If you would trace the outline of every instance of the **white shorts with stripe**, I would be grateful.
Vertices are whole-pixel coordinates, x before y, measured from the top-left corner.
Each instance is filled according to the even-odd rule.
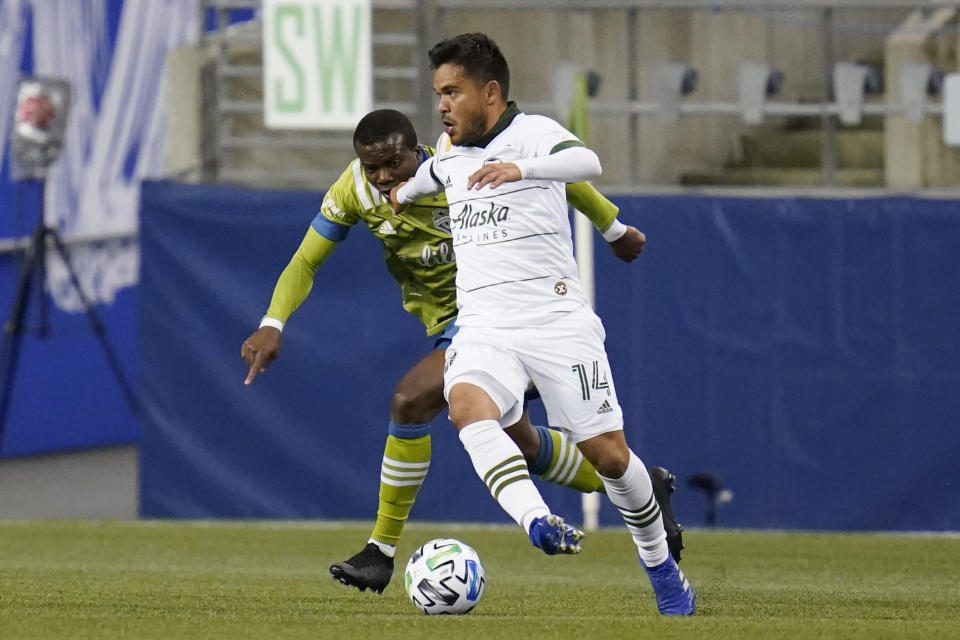
[[[522,414],[524,392],[531,383],[537,388],[545,406],[549,425],[566,431],[571,442],[575,443],[606,432],[622,429],[623,420],[604,346],[605,332],[600,320],[591,309],[585,307],[573,312],[562,314],[551,323],[521,328],[461,327],[447,350],[444,372],[444,395],[449,399],[450,388],[463,381],[484,389],[501,411],[501,426],[511,426]]]

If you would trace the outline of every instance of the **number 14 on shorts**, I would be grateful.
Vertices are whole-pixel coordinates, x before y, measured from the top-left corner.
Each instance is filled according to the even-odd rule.
[[[592,366],[592,375],[588,378],[587,369],[586,365],[579,363],[572,365],[571,369],[578,377],[581,385],[582,397],[585,401],[590,399],[591,395],[591,390],[598,392],[605,391],[607,396],[611,395],[606,371],[601,371],[598,361],[593,361]]]

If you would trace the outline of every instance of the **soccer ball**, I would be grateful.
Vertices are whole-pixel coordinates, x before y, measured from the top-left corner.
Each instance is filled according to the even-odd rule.
[[[407,592],[412,602],[426,615],[456,614],[466,614],[474,608],[484,593],[485,583],[485,570],[476,551],[464,542],[456,539],[445,538],[432,540],[424,544],[413,553],[406,566],[404,579]]]

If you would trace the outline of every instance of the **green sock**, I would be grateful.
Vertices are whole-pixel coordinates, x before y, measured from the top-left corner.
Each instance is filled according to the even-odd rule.
[[[391,420],[390,431],[385,445],[380,478],[379,503],[376,522],[371,537],[374,541],[396,547],[404,526],[428,471],[431,454],[431,439],[429,433],[429,425],[395,425]]]
[[[570,443],[562,432],[547,427],[535,426],[541,438],[540,450],[536,459],[530,466],[530,471],[540,476],[545,480],[564,486],[570,487],[586,493],[597,491],[604,492],[605,488],[591,463],[585,458],[576,446]]]

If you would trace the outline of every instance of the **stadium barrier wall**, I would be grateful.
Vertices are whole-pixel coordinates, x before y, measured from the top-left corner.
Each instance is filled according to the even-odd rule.
[[[703,524],[705,498],[685,484],[697,472],[715,473],[735,496],[716,513],[721,526],[832,529],[960,530],[959,469],[960,307],[960,209],[957,202],[906,197],[851,199],[644,196],[615,198],[624,220],[648,233],[648,248],[638,262],[625,265],[597,247],[597,306],[607,328],[607,345],[630,439],[646,463],[668,465],[680,478],[674,506],[687,525]],[[141,513],[144,517],[263,518],[373,518],[390,394],[397,379],[432,346],[417,321],[401,310],[398,290],[383,266],[380,246],[364,228],[355,229],[319,273],[313,292],[285,329],[283,354],[267,373],[246,388],[239,344],[258,324],[275,281],[317,210],[321,194],[260,191],[227,187],[153,182],[143,184],[141,220],[142,274],[136,293],[138,348],[123,351],[138,367],[144,406],[140,441]],[[433,423],[433,465],[413,514],[414,519],[508,522],[474,473],[444,413]],[[579,494],[541,484],[554,509],[578,519]],[[600,522],[617,525],[617,515],[605,504]]]
[[[0,439],[0,458],[22,457],[70,450],[135,443],[139,438],[140,430],[134,411],[129,407],[87,316],[63,311],[47,296],[45,269],[35,269],[32,273],[31,295],[27,298],[22,331],[12,344],[19,344],[19,355],[8,372],[9,360],[0,361],[0,377],[11,386],[9,411]],[[108,304],[95,304],[93,310],[121,364],[125,377],[134,384],[137,374],[137,341],[135,332],[136,288],[128,287],[120,290]],[[0,238],[30,236],[39,222],[41,192],[37,184],[19,185],[18,199],[4,201],[4,185],[0,185]],[[5,333],[13,317],[13,306],[26,265],[24,251],[0,254],[0,311]],[[96,244],[109,251],[122,242],[104,241]],[[80,263],[75,254],[70,261],[79,270]],[[49,245],[48,255],[57,257],[53,247]]]

